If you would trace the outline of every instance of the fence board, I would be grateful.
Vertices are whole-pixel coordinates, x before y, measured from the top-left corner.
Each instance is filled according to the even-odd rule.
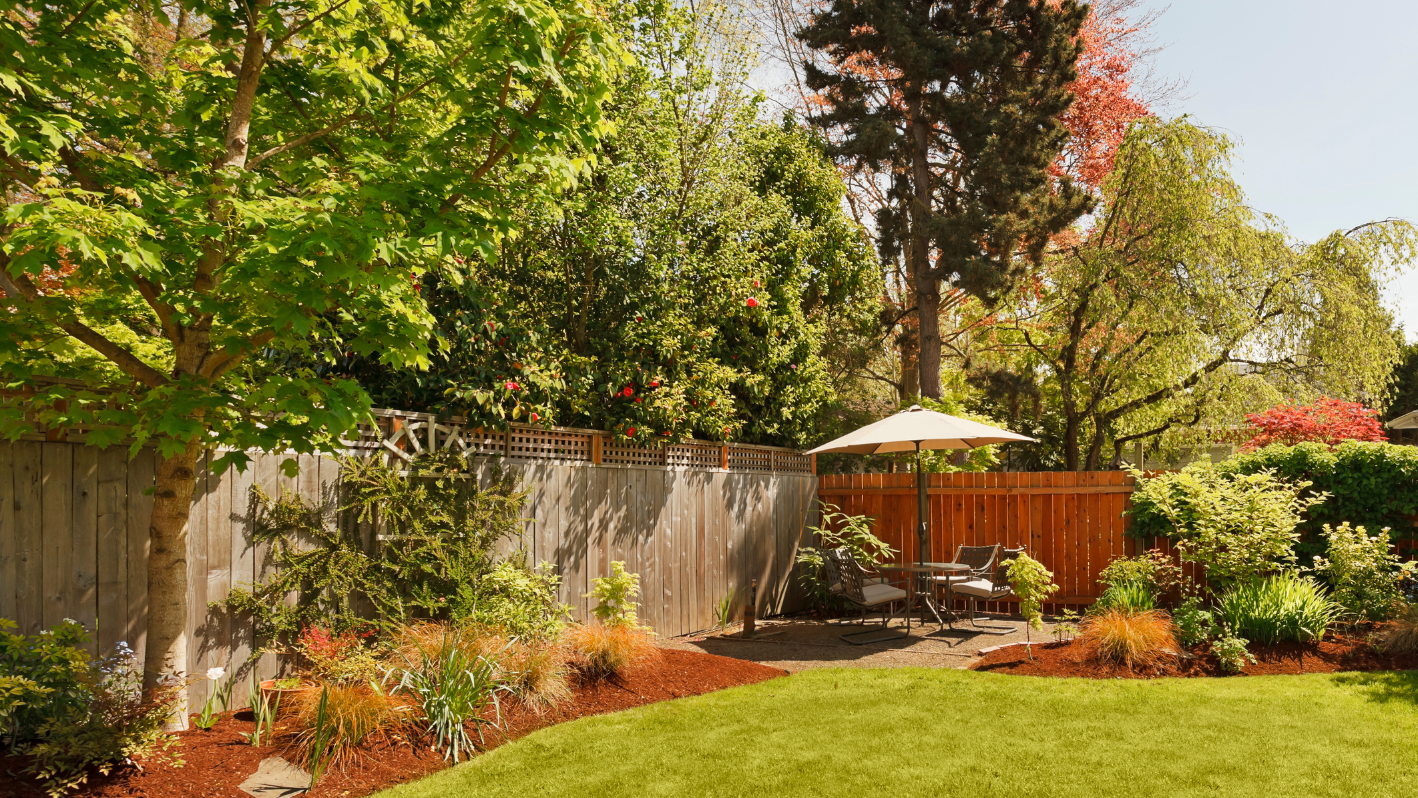
[[[43,476],[41,491],[42,522],[41,565],[43,593],[42,623],[47,629],[72,616],[72,600],[75,590],[73,519],[73,445],[61,442],[41,443]]]
[[[72,572],[67,578],[71,585],[65,599],[69,615],[92,633],[85,647],[93,656],[100,650],[97,635],[98,532],[98,449],[86,446],[72,447],[73,476],[72,515]]]
[[[15,522],[15,489],[13,461],[13,445],[7,442],[0,442],[0,617],[16,620],[16,596],[18,559],[17,544],[17,530]]]

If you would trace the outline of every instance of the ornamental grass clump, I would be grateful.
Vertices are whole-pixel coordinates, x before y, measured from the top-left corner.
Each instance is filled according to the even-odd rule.
[[[572,695],[570,684],[571,669],[566,650],[558,643],[541,641],[517,641],[508,648],[506,656],[502,661],[503,677],[521,701],[534,711],[539,713],[570,699]]]
[[[1418,652],[1418,605],[1402,602],[1398,605],[1393,617],[1381,626],[1374,636],[1374,644],[1380,651],[1390,654],[1405,654]]]
[[[1110,609],[1086,618],[1081,625],[1080,639],[1084,645],[1093,649],[1100,660],[1129,667],[1155,667],[1176,657],[1179,649],[1170,618],[1166,613],[1158,610],[1132,611],[1125,609]]]
[[[479,741],[483,741],[483,726],[501,724],[499,695],[512,689],[498,680],[500,668],[496,657],[475,653],[483,639],[470,631],[446,625],[423,625],[402,640],[391,675],[399,679],[395,692],[406,695],[422,714],[435,748],[444,751],[444,758],[457,762],[475,749],[468,731],[469,725],[477,731]],[[435,626],[441,627],[441,634],[435,638],[432,633]],[[486,716],[490,707],[493,717],[489,720]]]
[[[377,685],[328,682],[320,688],[295,693],[291,700],[294,710],[292,719],[296,732],[292,746],[299,761],[307,763],[307,769],[314,772],[313,763],[319,763],[321,769],[334,768],[338,770],[357,759],[370,743],[387,741],[390,734],[402,729],[413,721],[413,710],[406,702],[388,693]],[[322,700],[325,708],[321,714]]]
[[[639,575],[625,572],[623,562],[613,562],[611,576],[595,578],[592,592],[586,597],[597,599],[597,605],[591,610],[596,620],[567,630],[566,640],[583,671],[594,677],[612,676],[656,656],[659,650],[654,646],[652,630],[640,625],[635,611],[635,599],[639,592]]]
[[[1320,640],[1328,626],[1340,617],[1342,609],[1312,580],[1288,572],[1263,579],[1243,583],[1221,595],[1218,606],[1229,627],[1239,636],[1251,641],[1266,644],[1285,642],[1308,642]]]

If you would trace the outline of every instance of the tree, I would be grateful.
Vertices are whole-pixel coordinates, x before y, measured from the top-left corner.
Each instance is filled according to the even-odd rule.
[[[1397,354],[1391,316],[1380,301],[1379,287],[1386,264],[1411,261],[1418,241],[1414,228],[1405,222],[1377,222],[1338,232],[1308,247],[1289,240],[1275,219],[1254,213],[1229,173],[1232,146],[1228,138],[1185,121],[1136,121],[1118,154],[1116,169],[1102,187],[1102,202],[1089,227],[1061,240],[1035,277],[1023,285],[994,316],[996,321],[976,344],[977,367],[997,367],[1019,379],[1001,394],[1044,396],[1063,418],[1060,444],[1066,470],[1101,468],[1105,445],[1112,442],[1115,460],[1128,441],[1155,438],[1175,427],[1235,424],[1246,410],[1325,392],[1351,397],[1381,393]]]
[[[1391,396],[1384,419],[1391,420],[1418,409],[1418,344],[1409,344],[1403,348],[1401,358],[1395,366],[1390,380]]]
[[[764,121],[760,103],[742,88],[748,47],[728,10],[710,3],[688,6],[645,3],[621,5],[615,24],[637,62],[623,73],[606,108],[616,131],[599,145],[590,174],[555,207],[524,214],[521,237],[504,241],[495,256],[472,264],[476,277],[459,285],[431,278],[424,282],[445,346],[429,371],[395,370],[364,363],[355,372],[374,394],[397,406],[450,410],[488,427],[528,421],[610,430],[619,438],[650,445],[692,437],[797,446],[819,432],[819,417],[834,405],[834,367],[853,356],[863,328],[873,327],[877,299],[876,264],[863,230],[842,211],[843,185],[817,139],[792,118]]]
[[[1318,442],[1333,447],[1346,440],[1384,442],[1388,440],[1379,421],[1379,411],[1365,408],[1364,404],[1325,397],[1321,397],[1311,405],[1279,405],[1260,413],[1246,414],[1247,429],[1243,433],[1250,436],[1242,445],[1243,451],[1251,451],[1276,443],[1289,446],[1304,442]]]
[[[920,394],[938,399],[941,394],[941,283],[992,305],[1043,252],[1048,240],[1089,208],[1090,198],[1066,177],[1049,174],[1068,137],[1061,120],[1073,99],[1068,90],[1081,47],[1076,41],[1087,10],[1071,0],[1054,3],[1008,0],[964,4],[890,0],[840,0],[827,5],[797,37],[829,58],[829,65],[805,64],[806,84],[821,96],[827,109],[815,121],[836,133],[833,153],[856,168],[892,175],[886,203],[878,208],[876,224],[883,259],[905,258],[916,299]]]
[[[418,277],[430,271],[456,281],[465,273],[454,258],[493,250],[513,228],[516,210],[545,201],[574,178],[582,165],[566,151],[589,148],[606,127],[599,108],[622,56],[594,7],[578,3],[443,2],[408,6],[365,0],[269,2],[232,6],[172,2],[159,6],[118,0],[8,3],[0,28],[0,48],[14,56],[0,62],[0,121],[6,213],[0,233],[0,282],[6,308],[0,315],[0,365],[11,384],[45,373],[81,378],[107,390],[43,389],[27,404],[4,407],[7,434],[22,431],[26,409],[50,426],[85,425],[92,443],[156,443],[158,458],[148,578],[149,611],[145,682],[186,668],[187,519],[199,457],[210,447],[224,448],[215,466],[244,465],[246,449],[313,451],[369,417],[369,399],[354,381],[325,378],[308,367],[257,370],[255,360],[331,350],[371,355],[391,364],[426,364],[431,319],[418,292]]]

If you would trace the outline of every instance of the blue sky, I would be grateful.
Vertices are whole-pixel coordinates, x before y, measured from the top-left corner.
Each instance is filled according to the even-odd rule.
[[[1198,123],[1222,129],[1240,141],[1238,177],[1255,208],[1278,215],[1297,238],[1310,241],[1372,219],[1398,217],[1418,222],[1418,159],[1413,151],[1418,135],[1418,4],[1408,0],[1347,0],[1343,3],[1308,0],[1181,0],[1172,3],[1145,0],[1151,9],[1166,9],[1152,28],[1164,49],[1155,59],[1158,74],[1186,79],[1187,86],[1169,112],[1190,114]],[[1411,341],[1418,341],[1418,269],[1416,265],[1390,286],[1389,301],[1398,312]]]

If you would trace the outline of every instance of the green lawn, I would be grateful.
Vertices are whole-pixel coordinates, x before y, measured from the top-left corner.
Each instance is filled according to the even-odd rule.
[[[1146,681],[1041,679],[949,670],[841,670],[815,670],[767,683],[582,720],[546,729],[464,765],[380,794],[391,798],[479,796],[778,796],[1174,796],[1408,796],[1418,794],[1418,672]]]

